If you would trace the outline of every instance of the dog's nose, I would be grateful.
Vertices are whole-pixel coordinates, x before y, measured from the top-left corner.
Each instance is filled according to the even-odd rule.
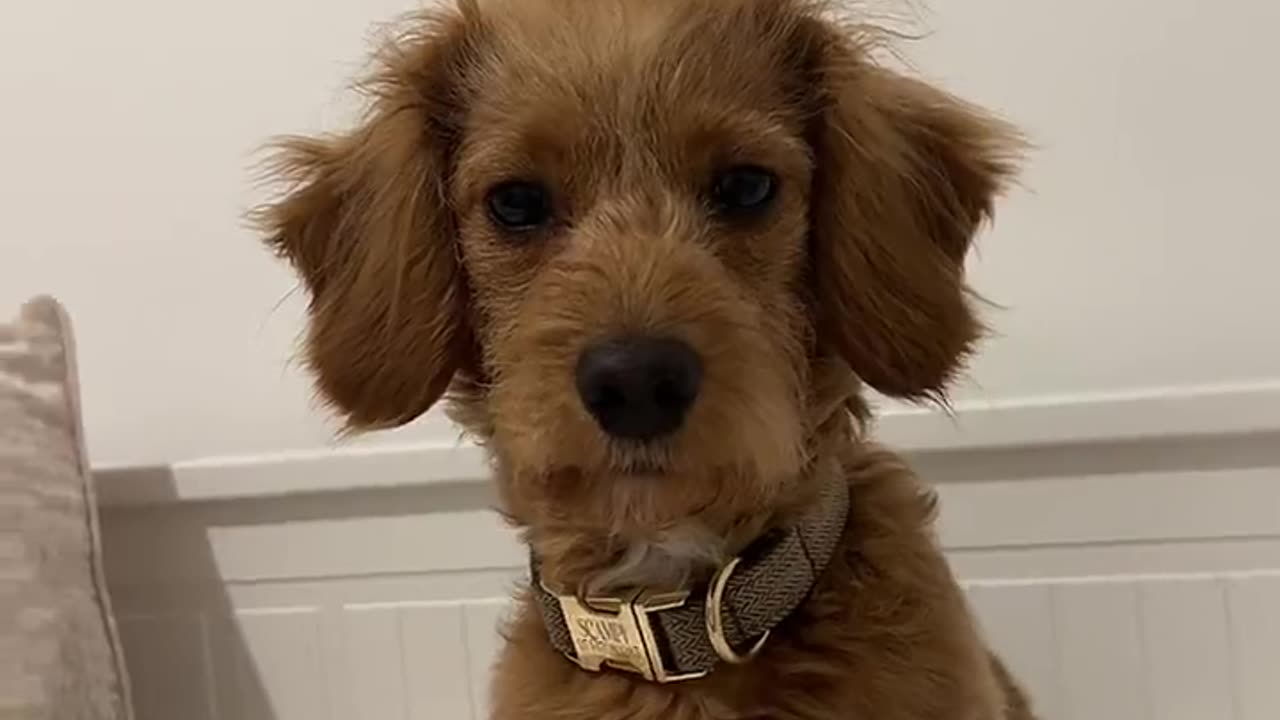
[[[645,441],[668,435],[679,429],[698,394],[702,377],[702,362],[696,352],[685,342],[670,337],[633,337],[609,341],[589,348],[580,355],[576,370],[577,389],[584,405],[605,432],[616,438]]]

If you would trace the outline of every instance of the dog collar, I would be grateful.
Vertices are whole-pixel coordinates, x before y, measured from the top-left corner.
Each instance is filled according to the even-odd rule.
[[[849,509],[849,487],[841,477],[825,486],[819,501],[794,524],[768,534],[749,547],[745,552],[722,567],[704,589],[658,594],[641,590],[623,596],[585,598],[555,594],[540,582],[536,560],[532,565],[534,593],[552,646],[584,669],[596,673],[608,668],[637,674],[652,682],[669,683],[704,677],[721,661],[738,665],[753,659],[764,646],[771,631],[802,604],[828,564],[843,534]]]

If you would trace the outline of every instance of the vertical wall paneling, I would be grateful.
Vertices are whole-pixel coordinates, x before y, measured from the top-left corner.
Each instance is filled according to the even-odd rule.
[[[971,604],[990,643],[999,649],[1002,658],[1035,700],[1037,709],[1047,718],[1062,718],[1060,675],[1057,640],[1055,636],[1053,588],[1049,585],[1032,583],[989,584],[975,583],[968,587]]]
[[[1139,594],[1149,694],[1155,720],[1203,720],[1207,718],[1233,719],[1237,715],[1232,689],[1232,664],[1226,612],[1224,583],[1215,578],[1152,580],[1139,583]]]
[[[215,720],[216,706],[213,695],[204,617],[197,613],[176,615],[135,616],[120,619],[120,631],[126,650],[126,661],[133,674],[137,713],[145,720],[160,720],[177,712],[185,720]]]
[[[1230,631],[1229,637],[1235,674],[1234,691],[1240,713],[1240,720],[1273,720],[1280,716],[1280,574],[1234,578],[1227,582],[1227,609]]]
[[[180,501],[172,506],[105,513],[103,547],[142,720],[488,720],[490,676],[502,643],[499,628],[511,608],[510,589],[522,576],[525,557],[514,536],[481,507],[488,496],[460,483],[422,490],[366,491],[208,503]],[[1166,448],[1020,450],[935,457],[933,472],[963,476],[945,486],[941,535],[987,639],[1025,685],[1045,720],[1275,720],[1280,717],[1280,515],[1280,469],[1270,470],[1280,448],[1265,440],[1245,446]],[[1201,466],[1216,457],[1228,467],[1165,475],[1147,470],[1149,462],[1169,463],[1179,453]],[[1057,467],[1085,473],[1079,483],[1045,470]],[[1071,487],[1089,497],[1063,502]],[[463,539],[465,552],[441,540]],[[1054,523],[1032,524],[1052,513]]]
[[[1129,582],[1099,582],[1061,585],[1054,587],[1054,635],[1057,639],[1066,717],[1072,720],[1159,720],[1151,716],[1146,690],[1145,667],[1136,588]]]
[[[337,678],[327,677],[324,658],[321,618],[317,608],[264,609],[237,612],[236,626],[241,637],[235,662],[234,686],[240,703],[239,713],[224,709],[222,720],[344,720],[333,715],[331,698]]]
[[[502,623],[509,611],[510,602],[504,598],[490,601],[470,603],[464,608],[469,673],[471,678],[470,691],[474,720],[487,720],[489,703],[488,692],[489,678],[498,655],[501,641],[500,631]]]

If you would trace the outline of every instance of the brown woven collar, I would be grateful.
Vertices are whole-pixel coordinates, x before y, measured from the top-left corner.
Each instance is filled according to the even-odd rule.
[[[844,529],[849,507],[848,487],[841,477],[830,482],[815,505],[794,524],[763,537],[719,571],[707,587],[694,591],[656,595],[640,591],[624,597],[592,598],[584,602],[570,596],[558,596],[540,584],[535,561],[532,566],[534,592],[552,645],[586,670],[598,671],[609,668],[635,673],[655,682],[672,682],[700,677],[710,672],[719,662],[740,663],[750,660],[764,645],[770,631],[802,604],[832,557]]]

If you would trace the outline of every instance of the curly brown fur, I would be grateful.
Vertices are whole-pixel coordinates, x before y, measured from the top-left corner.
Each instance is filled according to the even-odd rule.
[[[1000,663],[988,654],[932,534],[933,498],[896,457],[864,441],[862,383],[903,399],[941,398],[980,333],[964,281],[963,260],[971,239],[1012,171],[1017,135],[1002,123],[933,87],[890,71],[872,59],[884,35],[805,0],[462,0],[418,19],[382,53],[366,123],[346,136],[286,141],[277,168],[293,185],[259,216],[272,247],[297,267],[313,299],[307,353],[321,392],[357,430],[403,424],[448,395],[452,415],[490,451],[505,511],[538,555],[547,584],[586,593],[639,584],[654,589],[698,585],[722,562],[811,503],[821,484],[839,476],[851,484],[853,508],[839,553],[805,605],[781,626],[757,661],[689,683],[661,687],[624,675],[585,673],[557,654],[526,597],[495,677],[495,717],[501,720],[782,718],[1030,719],[1028,705]],[[705,369],[702,389],[679,433],[648,443],[619,441],[599,429],[575,392],[573,368],[584,348],[605,338],[634,333],[673,335],[695,349]],[[779,180],[779,194],[766,211],[746,219],[717,218],[705,196],[715,172],[742,163],[768,168]],[[491,188],[512,179],[538,181],[552,190],[554,222],[520,234],[498,228],[485,209]]]

